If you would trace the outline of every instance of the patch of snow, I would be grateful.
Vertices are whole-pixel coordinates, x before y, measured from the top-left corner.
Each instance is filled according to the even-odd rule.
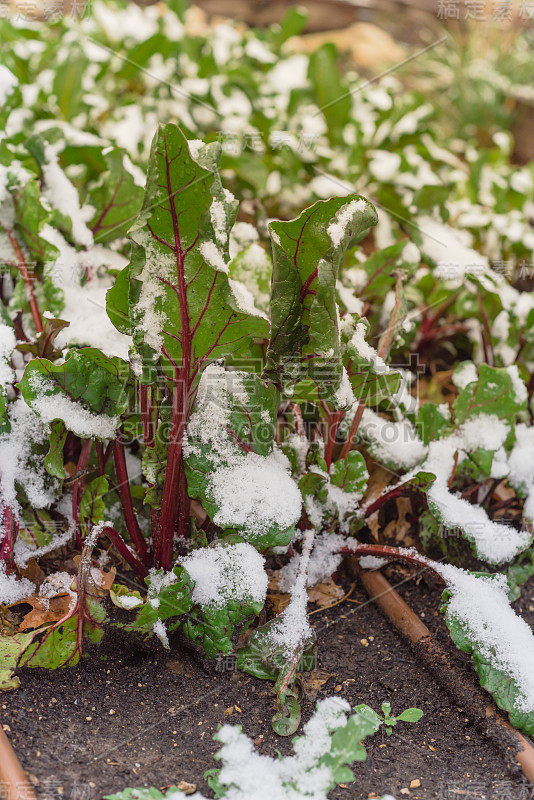
[[[3,389],[14,381],[14,373],[10,363],[11,356],[16,345],[16,338],[13,329],[9,326],[0,322],[0,388]]]
[[[424,460],[427,452],[427,448],[420,439],[415,428],[409,420],[391,421],[380,416],[366,407],[363,413],[359,429],[359,433],[369,441],[369,448],[374,458],[386,464],[390,464],[397,468],[408,470]]]
[[[362,322],[358,322],[355,327],[354,332],[349,343],[357,352],[360,357],[371,362],[373,369],[376,374],[383,374],[389,372],[388,366],[377,352],[366,340],[367,326]]]
[[[345,367],[343,365],[342,370],[342,376],[340,384],[334,395],[334,397],[337,407],[341,409],[348,409],[354,404],[355,399],[351,384]]]
[[[200,244],[199,251],[206,262],[212,267],[221,272],[228,273],[228,265],[225,261],[223,255],[214,242],[210,241],[205,241]]]
[[[477,644],[481,655],[496,668],[501,670],[514,680],[519,691],[515,704],[519,710],[528,713],[534,711],[534,674],[531,667],[534,662],[534,637],[527,622],[515,613],[508,600],[508,584],[505,574],[498,574],[492,577],[476,577],[466,571],[448,564],[440,564],[435,567],[446,581],[451,595],[447,610],[447,616],[458,620]]]
[[[509,562],[529,545],[531,537],[527,531],[519,531],[510,526],[490,520],[484,508],[470,503],[459,495],[451,492],[448,487],[449,478],[454,468],[456,452],[467,452],[481,448],[498,450],[503,444],[508,432],[508,426],[492,415],[479,415],[459,428],[459,432],[444,439],[430,443],[427,457],[420,469],[436,474],[436,480],[427,492],[430,507],[435,509],[445,526],[450,529],[461,529],[467,538],[474,543],[479,557],[493,564]]]
[[[17,579],[15,574],[6,575],[6,566],[4,561],[0,561],[0,605],[6,605],[11,604],[32,596],[35,592],[35,584],[25,578]]]
[[[303,533],[302,553],[299,560],[297,576],[291,590],[291,596],[290,603],[276,619],[270,630],[270,639],[275,646],[282,646],[285,655],[290,659],[298,647],[302,646],[312,633],[306,612],[308,599],[307,591],[308,567],[314,540],[314,531],[310,530]]]
[[[0,435],[0,494],[3,504],[9,506],[16,512],[18,508],[16,483],[22,485],[30,503],[35,508],[44,508],[50,505],[55,499],[56,494],[54,490],[56,485],[36,463],[36,459],[31,447],[37,444],[44,445],[47,441],[47,430],[38,416],[25,402],[20,395],[14,402],[8,405],[9,420],[11,425],[11,432]]]
[[[339,550],[345,547],[356,546],[356,541],[334,533],[325,533],[320,535],[316,535],[313,549],[309,561],[307,572],[307,586],[311,587],[331,577],[341,563],[343,556],[339,554]],[[289,592],[296,579],[301,556],[297,552],[287,564],[278,571],[278,585],[281,592]]]
[[[478,374],[476,366],[473,362],[463,362],[456,367],[452,376],[452,381],[457,388],[461,390],[465,389],[469,384],[478,381]]]
[[[50,423],[56,419],[63,420],[67,428],[77,435],[84,438],[97,437],[103,439],[113,439],[121,421],[119,417],[112,417],[106,414],[97,414],[84,407],[81,402],[75,402],[68,395],[53,393],[56,385],[43,376],[34,373],[29,378],[30,386],[39,394],[32,402],[33,408],[45,422]],[[51,394],[45,394],[48,390]]]
[[[215,523],[224,527],[235,525],[241,527],[252,535],[266,534],[275,525],[287,530],[299,521],[301,509],[301,497],[298,488],[290,476],[290,463],[281,451],[275,450],[268,456],[261,456],[255,453],[247,453],[227,466],[219,467],[210,477],[210,489],[219,508],[213,519]]]
[[[134,596],[121,596],[117,595],[115,598],[115,602],[122,608],[127,610],[131,610],[143,604],[143,600]]]
[[[15,75],[4,65],[0,65],[0,106],[4,105],[8,97],[19,82]]]
[[[387,563],[387,559],[376,557],[377,556],[367,555],[369,556],[364,556],[359,559],[360,566],[365,569],[375,569],[379,568]]]
[[[159,639],[166,650],[170,650],[170,646],[167,631],[165,625],[162,620],[158,618],[153,625],[153,631]]]
[[[251,451],[245,452],[237,447],[234,440],[227,431],[230,425],[231,399],[236,399],[241,403],[246,404],[248,396],[243,383],[242,374],[234,371],[230,372],[217,365],[210,365],[204,372],[200,382],[195,410],[191,416],[184,442],[184,456],[197,452],[199,444],[210,445],[210,459],[215,467],[209,476],[209,490],[219,508],[212,521],[222,526],[239,526],[251,536],[266,534],[274,524],[283,529],[289,529],[299,520],[301,509],[301,498],[299,490],[290,473],[290,462],[275,444],[269,455],[263,456]]]
[[[390,152],[385,150],[376,150],[369,153],[370,158],[369,169],[373,176],[382,182],[388,182],[393,180],[398,174],[401,163],[401,158],[399,154],[394,152]]]
[[[260,317],[269,322],[268,316],[262,311],[256,307],[254,296],[250,290],[240,281],[229,278],[229,284],[235,298],[239,310],[246,314],[257,317]]]
[[[267,575],[264,569],[264,559],[251,544],[244,542],[225,546],[221,544],[196,550],[179,561],[195,583],[192,597],[194,602],[204,606],[224,607],[231,600],[241,601],[264,602],[267,590]]]
[[[42,166],[44,181],[44,195],[49,203],[72,221],[72,235],[77,244],[89,248],[93,243],[93,233],[86,225],[92,218],[95,210],[89,206],[81,206],[78,192],[59,164],[58,153],[64,144],[58,145],[46,145],[45,150],[46,161]]]
[[[333,246],[336,248],[340,245],[345,236],[348,227],[357,213],[365,211],[367,207],[366,201],[361,198],[342,206],[337,212],[334,218],[328,225],[327,232],[331,240]]]
[[[490,273],[488,259],[470,247],[465,243],[467,232],[455,230],[449,226],[428,217],[422,217],[417,220],[418,227],[423,237],[421,248],[424,255],[428,257],[436,264],[438,276],[444,280],[463,281],[467,272],[471,272],[482,278]]]

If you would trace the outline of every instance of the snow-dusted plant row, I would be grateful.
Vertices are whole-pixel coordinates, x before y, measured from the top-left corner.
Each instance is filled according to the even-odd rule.
[[[175,630],[213,659],[235,653],[240,669],[276,682],[275,730],[290,735],[301,719],[293,682],[316,645],[306,614],[307,588],[333,574],[346,553],[397,556],[433,569],[445,581],[444,610],[454,642],[471,655],[481,681],[520,729],[534,733],[534,641],[529,628],[509,604],[534,568],[531,545],[534,513],[534,429],[532,425],[533,293],[519,291],[506,276],[532,260],[533,166],[512,167],[507,136],[497,133],[490,148],[460,152],[454,141],[440,142],[435,110],[390,79],[358,91],[358,78],[339,76],[334,51],[326,45],[311,57],[291,53],[287,41],[301,17],[291,14],[279,30],[241,34],[229,25],[189,38],[174,11],[95,5],[91,19],[56,24],[52,48],[28,24],[0,23],[14,50],[0,69],[0,247],[2,256],[0,450],[0,604],[32,604],[14,636],[0,638],[3,687],[16,685],[15,665],[55,667],[78,663],[86,638],[98,643],[106,624],[120,624],[142,636],[158,636],[165,648]],[[406,494],[416,499],[421,550],[443,556],[438,563],[415,551],[368,544],[368,522],[387,503]],[[287,556],[279,581],[292,600],[282,614],[257,627],[268,589],[264,559],[274,553]],[[511,523],[487,506],[488,487],[505,486],[520,512]],[[374,501],[362,502],[375,464],[391,470],[391,482]],[[104,554],[111,544],[112,555],[136,573],[142,592],[118,581]],[[47,554],[76,546],[75,571],[47,571]],[[433,366],[445,357],[455,363],[450,397],[441,395]],[[101,598],[107,594],[131,621],[109,620]],[[416,353],[427,385],[422,404],[414,395]],[[236,154],[228,151],[229,135],[261,143]],[[132,48],[129,62],[112,53],[118,37]],[[275,134],[286,129],[285,145],[278,148]],[[125,87],[120,106],[111,86]],[[76,80],[65,83],[64,62]]]

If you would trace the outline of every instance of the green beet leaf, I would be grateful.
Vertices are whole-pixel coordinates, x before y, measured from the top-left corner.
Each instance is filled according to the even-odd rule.
[[[519,411],[526,409],[527,395],[526,388],[519,377],[517,384],[513,381],[508,368],[496,368],[481,363],[478,368],[478,380],[468,383],[460,392],[453,405],[455,424],[457,425],[480,414],[494,415],[503,420],[512,424]]]
[[[133,241],[131,262],[108,293],[107,307],[111,320],[121,331],[127,329],[126,311],[134,341],[133,365],[142,381],[149,383],[156,379],[155,366],[160,363],[167,378],[175,382],[185,380],[188,392],[197,383],[203,370],[210,362],[249,348],[254,340],[268,338],[268,322],[264,315],[250,308],[238,284],[231,284],[228,277],[228,233],[236,215],[237,203],[222,187],[215,167],[221,149],[217,144],[204,147],[193,159],[186,138],[175,124],[161,125],[153,141],[143,207],[130,235]]]
[[[274,221],[270,225],[273,254],[273,271],[271,313],[272,330],[269,344],[265,374],[268,379],[281,384],[290,391],[301,380],[309,376],[317,383],[323,400],[334,400],[342,378],[341,350],[336,297],[336,281],[344,255],[352,240],[378,222],[376,212],[370,203],[357,195],[317,202],[291,222]]]
[[[185,449],[185,468],[190,496],[200,500],[213,521],[223,528],[238,531],[243,538],[261,549],[272,546],[287,545],[293,535],[294,527],[300,514],[300,497],[289,473],[289,463],[286,469],[273,452],[273,440],[280,394],[273,384],[265,384],[255,373],[231,372],[215,367],[205,374],[206,380],[201,383],[199,394],[188,428]],[[269,480],[283,483],[289,495],[294,498],[294,512],[282,513],[279,501],[273,499],[269,490]],[[241,506],[227,508],[225,484],[247,494],[252,503],[249,514],[244,514]]]
[[[143,197],[143,188],[137,185],[133,177],[124,165],[125,154],[117,147],[108,152],[105,156],[108,169],[89,193],[89,202],[97,210],[89,226],[92,230],[96,242],[108,242],[125,235],[128,229],[137,216],[140,209]]]
[[[333,463],[330,473],[330,477],[331,483],[346,492],[363,494],[366,487],[369,476],[363,455],[357,451],[350,451],[344,459],[341,459]]]
[[[36,358],[29,363],[21,380],[18,385],[25,400],[32,409],[47,421],[62,420],[66,428],[83,437],[94,436],[101,439],[113,438],[116,429],[120,423],[120,416],[128,407],[128,370],[126,362],[118,358],[108,358],[95,348],[84,348],[76,351],[71,351],[64,363],[56,365],[46,359]],[[59,433],[56,427],[51,440],[51,450],[59,446],[56,440]],[[52,468],[57,471],[57,457]]]

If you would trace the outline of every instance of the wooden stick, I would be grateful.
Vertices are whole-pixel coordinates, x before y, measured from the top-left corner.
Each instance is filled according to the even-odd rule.
[[[2,795],[8,798],[24,798],[24,800],[36,800],[36,797],[33,786],[27,777],[3,729],[0,726],[0,784],[3,790]]]
[[[464,709],[472,708],[474,703],[480,711],[480,718],[475,721],[502,750],[502,741],[495,730],[492,722],[504,727],[514,736],[518,750],[515,754],[515,758],[529,782],[534,782],[534,746],[487,702],[482,692],[475,689],[452,663],[445,653],[433,639],[429,629],[399,595],[384,576],[378,571],[363,571],[359,572],[361,581],[367,593],[375,602],[400,633],[412,643],[419,658],[436,676],[452,698]]]

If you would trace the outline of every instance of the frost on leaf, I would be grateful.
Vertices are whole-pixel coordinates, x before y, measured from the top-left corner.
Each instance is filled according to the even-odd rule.
[[[210,362],[241,351],[247,351],[254,340],[267,338],[269,323],[260,315],[253,315],[243,308],[228,279],[228,235],[237,211],[237,202],[222,186],[216,167],[221,147],[216,144],[194,149],[195,157],[191,155],[187,140],[176,124],[161,125],[153,141],[143,207],[130,234],[133,244],[130,265],[119,276],[107,299],[108,314],[121,331],[132,331],[134,346],[132,365],[142,381],[149,382],[155,378],[154,367],[159,361],[169,379],[175,379],[177,369],[189,387],[196,385],[203,370]]]
[[[534,732],[534,677],[532,671],[534,655],[534,637],[528,623],[515,613],[508,599],[509,589],[505,575],[476,575],[450,565],[435,565],[447,583],[447,589],[444,594],[444,608],[449,629],[454,642],[463,651],[471,654],[482,685],[493,695],[498,706],[509,713],[511,723],[532,736]]]
[[[44,359],[33,359],[28,365],[19,386],[26,402],[47,424],[60,419],[66,428],[81,437],[94,437],[102,439],[113,439],[120,422],[120,415],[126,410],[128,403],[127,383],[128,379],[127,365],[119,358],[108,358],[96,349],[86,348],[71,352],[65,362],[58,365]]]
[[[301,513],[301,499],[299,491],[290,474],[289,461],[273,443],[274,429],[278,405],[278,393],[273,385],[266,385],[254,374],[227,371],[214,364],[205,371],[199,388],[197,400],[184,441],[186,472],[190,494],[201,500],[212,520],[223,528],[237,530],[246,539],[259,548],[287,544],[290,540]]]

